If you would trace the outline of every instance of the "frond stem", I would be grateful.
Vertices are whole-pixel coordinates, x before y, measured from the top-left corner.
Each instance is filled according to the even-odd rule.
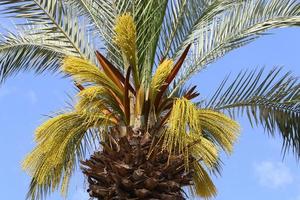
[[[48,11],[42,7],[42,5],[38,2],[36,1],[38,0],[33,0],[40,9],[44,11],[44,12],[52,22],[61,32],[65,37],[71,44],[74,48],[79,54],[82,58],[86,59],[86,56],[83,54],[82,54],[80,50],[71,39],[65,32],[62,28],[56,21],[56,20],[52,18]]]

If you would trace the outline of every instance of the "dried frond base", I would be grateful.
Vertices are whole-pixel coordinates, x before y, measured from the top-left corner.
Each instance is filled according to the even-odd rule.
[[[156,200],[162,199],[167,200],[185,200],[183,190],[180,188],[192,184],[192,176],[191,172],[185,173],[183,156],[171,156],[168,162],[168,154],[159,148],[155,148],[156,151],[152,152],[151,156],[147,159],[151,144],[151,140],[144,141],[146,140],[139,136],[138,137],[134,137],[129,140],[124,137],[119,140],[115,148],[106,147],[101,151],[94,153],[89,160],[81,162],[83,173],[86,175],[89,185],[88,191],[90,196],[100,200],[123,200],[127,199]]]

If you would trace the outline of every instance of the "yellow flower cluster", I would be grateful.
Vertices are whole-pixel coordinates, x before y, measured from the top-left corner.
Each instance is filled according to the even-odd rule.
[[[163,140],[163,148],[169,151],[170,154],[182,154],[185,159],[185,166],[188,171],[191,164],[194,171],[195,192],[199,195],[205,198],[208,198],[216,194],[216,189],[205,169],[212,169],[218,164],[219,154],[219,150],[222,148],[226,153],[231,153],[233,148],[234,143],[237,139],[239,131],[239,125],[233,120],[221,113],[212,110],[196,108],[198,107],[190,101],[184,98],[182,98],[174,101],[165,132],[162,134]],[[193,163],[190,163],[190,159],[191,155],[195,160]],[[207,137],[213,138],[213,140],[208,139]]]
[[[136,63],[136,26],[132,17],[129,13],[125,13],[117,18],[115,28],[115,34],[116,32],[115,41],[116,43],[125,55],[128,60],[129,64],[133,67],[135,67]]]
[[[159,89],[166,80],[166,79],[169,75],[172,69],[173,65],[173,61],[169,59],[166,59],[158,66],[156,71],[152,79],[151,84],[151,89],[153,90],[153,94],[154,93],[158,92]]]
[[[26,158],[23,162],[23,168],[27,171],[34,177],[37,184],[41,186],[46,185],[50,185],[54,191],[62,182],[62,193],[65,194],[70,176],[75,160],[76,154],[75,156],[77,145],[80,145],[82,137],[83,137],[87,127],[82,125],[83,119],[82,115],[75,113],[66,113],[50,119],[41,125],[36,131],[35,139],[38,145]]]

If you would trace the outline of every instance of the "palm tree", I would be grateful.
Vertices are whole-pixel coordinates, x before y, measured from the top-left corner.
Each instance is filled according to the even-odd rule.
[[[40,199],[59,188],[65,194],[71,176],[79,162],[89,184],[87,193],[97,199],[185,199],[184,186],[189,186],[193,194],[208,198],[216,196],[216,189],[210,177],[210,173],[219,173],[221,163],[220,150],[230,154],[239,132],[239,126],[234,117],[245,114],[252,125],[262,125],[269,134],[274,135],[278,132],[283,140],[284,151],[292,151],[298,159],[300,155],[300,86],[297,78],[276,68],[267,73],[263,70],[241,71],[231,84],[226,78],[210,99],[200,98],[195,86],[186,88],[185,84],[189,78],[229,52],[245,45],[264,35],[268,29],[300,25],[300,3],[295,0],[139,0],[2,0],[0,13],[13,18],[18,22],[17,28],[1,35],[0,54],[0,78],[2,82],[7,78],[21,71],[33,70],[37,73],[50,72],[61,72],[73,78],[78,91],[77,100],[74,106],[52,117],[37,128],[35,135],[37,146],[24,160],[23,167],[32,177],[27,199]],[[86,160],[87,152],[95,152]]]

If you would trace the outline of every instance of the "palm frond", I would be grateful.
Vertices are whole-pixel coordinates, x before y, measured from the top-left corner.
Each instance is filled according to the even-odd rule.
[[[0,82],[11,76],[16,74],[21,71],[33,71],[37,73],[41,73],[47,70],[48,71],[57,72],[59,68],[61,59],[67,53],[64,49],[57,46],[51,45],[43,40],[44,39],[40,37],[36,37],[17,35],[11,32],[6,35],[2,35],[0,40]]]
[[[166,11],[166,15],[160,37],[157,59],[161,59],[167,57],[175,57],[181,53],[186,45],[189,44],[188,39],[198,28],[199,30],[199,24],[206,24],[213,18],[217,15],[230,7],[232,7],[241,2],[242,0],[213,1],[205,0],[176,0],[171,2]]]
[[[300,88],[299,80],[288,73],[281,75],[281,68],[275,68],[264,76],[264,70],[259,71],[255,70],[248,72],[240,72],[233,82],[227,86],[226,85],[227,80],[224,80],[221,85],[207,104],[208,108],[225,111],[230,113],[234,117],[245,113],[252,126],[255,125],[262,125],[269,134],[275,135],[278,130],[283,140],[283,147],[284,151],[291,150],[299,159],[300,153]]]
[[[101,43],[103,43],[104,48],[106,51],[106,55],[109,61],[112,62],[115,67],[121,70],[123,69],[123,64],[122,55],[120,51],[115,43],[115,33],[114,29],[116,21],[118,16],[122,15],[124,13],[132,11],[132,5],[133,1],[130,0],[128,1],[110,0],[112,1],[100,0],[95,1],[91,0],[64,0],[69,4],[73,6],[78,10],[80,14],[89,19],[89,24],[92,25],[91,29],[96,31],[100,36]]]
[[[178,83],[177,87],[179,87],[194,74],[217,59],[223,56],[230,51],[243,46],[263,35],[265,31],[274,28],[294,26],[300,26],[300,5],[298,1],[294,0],[256,0],[252,1],[244,0],[242,1],[236,1],[239,3],[233,4],[236,6],[227,6],[228,8],[219,13],[217,12],[210,20],[206,21],[200,20],[194,29],[182,43],[184,44],[193,43],[193,51],[190,57],[190,61],[183,67],[180,75],[178,78]],[[182,51],[182,46],[181,48],[177,51]]]
[[[133,15],[136,22],[137,28],[137,44],[138,64],[140,71],[140,76],[144,78],[142,79],[145,83],[145,85],[149,84],[154,63],[155,63],[155,56],[156,52],[163,21],[165,16],[165,12],[167,8],[170,1],[166,0],[150,0],[148,1],[138,0],[133,2]]]
[[[89,42],[88,37],[86,37],[86,31],[85,24],[79,20],[78,16],[73,8],[74,7],[66,6],[63,1],[51,0],[47,1],[41,0],[24,0],[20,1],[14,0],[2,0],[0,4],[3,8],[0,13],[7,15],[11,17],[24,20],[18,26],[34,26],[34,31],[27,30],[27,35],[38,35],[47,36],[47,41],[58,42],[70,51],[77,55],[83,58],[89,59],[93,58],[94,51],[92,46],[93,44]]]
[[[101,15],[99,14],[105,5],[103,5],[103,2],[96,1],[92,0],[64,0],[67,4],[69,6],[73,6],[78,10],[80,14],[89,20],[89,23],[91,26],[92,31],[96,31],[96,33],[101,34],[102,34],[102,30],[101,26],[103,25],[103,19],[101,19]],[[112,19],[111,18],[111,17],[107,19],[108,20]],[[111,15],[113,14],[112,12]]]

